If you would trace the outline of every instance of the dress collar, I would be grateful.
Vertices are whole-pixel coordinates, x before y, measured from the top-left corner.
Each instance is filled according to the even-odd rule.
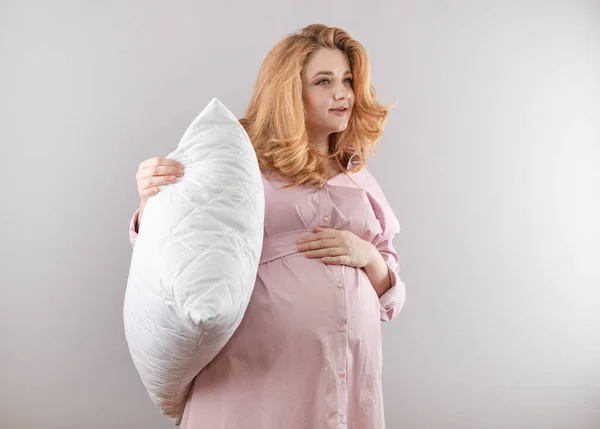
[[[358,153],[354,153],[350,158],[346,167],[347,171],[351,169],[353,165],[361,163],[360,162],[359,155]]]

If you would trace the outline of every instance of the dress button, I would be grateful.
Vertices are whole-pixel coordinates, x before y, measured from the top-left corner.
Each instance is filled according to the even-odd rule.
[[[338,374],[340,378],[344,378],[345,376],[345,371],[341,370],[338,373]]]
[[[346,423],[346,419],[344,415],[341,415],[340,418],[340,423],[344,424]]]
[[[345,332],[346,331],[346,327],[344,325],[340,325],[339,327],[339,331],[341,332]]]
[[[344,286],[342,282],[338,282],[337,285],[338,288],[343,288]]]
[[[328,216],[324,216],[322,219],[324,223],[327,223],[329,220]]]

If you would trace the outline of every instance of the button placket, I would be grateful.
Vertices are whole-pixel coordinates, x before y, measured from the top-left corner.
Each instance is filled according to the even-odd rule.
[[[338,368],[332,368],[332,371],[337,380],[337,393],[338,399],[337,410],[340,423],[346,425],[346,417],[348,402],[347,380],[348,346],[348,318],[347,297],[344,284],[342,281],[343,271],[341,267],[338,267],[339,280],[334,283],[338,291],[340,313],[339,314],[338,325],[333,328],[338,332],[336,341],[340,346],[340,354],[337,360]]]
[[[319,206],[323,208],[321,220],[323,226],[328,227],[331,220],[331,196],[326,185],[324,188],[325,192],[322,193],[323,197],[323,203]]]

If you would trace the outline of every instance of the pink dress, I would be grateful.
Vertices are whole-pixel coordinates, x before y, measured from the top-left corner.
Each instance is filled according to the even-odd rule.
[[[360,188],[344,174],[335,175],[321,190],[300,186],[280,190],[283,181],[263,176],[266,203],[264,243],[254,291],[241,324],[225,347],[207,367],[196,377],[184,411],[180,429],[327,429],[331,428],[380,429],[385,427],[382,390],[382,352],[381,321],[389,321],[397,315],[405,301],[405,286],[398,274],[398,257],[391,240],[399,231],[399,223],[376,180],[364,167],[359,173],[348,173]],[[311,259],[298,251],[296,241],[317,226],[350,231],[375,245],[388,264],[393,287],[379,298],[364,270],[344,265],[326,265],[319,258]],[[133,248],[136,238],[134,223],[137,211],[130,223],[130,241]]]

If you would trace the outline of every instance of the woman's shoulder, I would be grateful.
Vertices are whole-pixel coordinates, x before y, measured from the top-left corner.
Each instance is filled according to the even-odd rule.
[[[383,189],[380,184],[375,175],[371,171],[368,165],[365,165],[357,172],[352,175],[352,179],[375,200],[386,206],[389,206],[389,204]]]

